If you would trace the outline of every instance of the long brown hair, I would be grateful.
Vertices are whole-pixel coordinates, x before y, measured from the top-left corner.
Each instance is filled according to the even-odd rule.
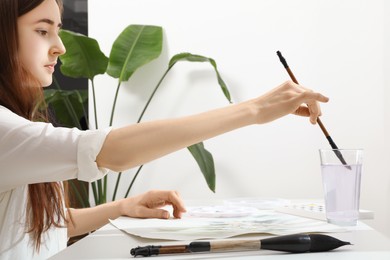
[[[18,35],[17,18],[27,13],[41,4],[45,0],[0,0],[0,105],[4,106],[20,116],[33,121],[48,121],[47,111],[37,111],[38,104],[43,103],[43,89],[39,82],[22,65],[18,57]],[[54,182],[50,183],[28,184],[28,199],[26,215],[27,221],[26,231],[31,234],[34,242],[35,249],[39,252],[42,234],[53,226],[58,227],[62,227],[62,219],[67,223],[63,204],[64,198],[64,194],[61,183]],[[57,3],[62,13],[62,0],[56,0]]]

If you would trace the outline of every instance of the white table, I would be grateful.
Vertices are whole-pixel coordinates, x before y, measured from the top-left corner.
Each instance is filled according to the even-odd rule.
[[[353,246],[345,246],[332,251],[319,253],[290,254],[281,252],[261,250],[257,251],[218,253],[200,253],[152,256],[155,259],[244,259],[258,259],[265,260],[269,259],[273,260],[282,259],[312,259],[315,257],[316,260],[327,259],[330,257],[334,260],[340,259],[345,260],[351,259],[356,260],[390,260],[390,239],[373,229],[369,228],[365,230],[355,230],[350,232],[340,233],[330,233],[329,235],[345,241],[351,242]],[[138,246],[153,245],[184,244],[192,241],[174,241],[147,239],[131,235],[119,230],[110,224],[107,225],[77,242],[51,258],[52,260],[69,259],[131,259],[130,250]],[[248,239],[246,238],[261,239],[268,237],[266,236],[249,235],[251,236],[241,236],[233,239]],[[143,257],[137,257],[138,259]]]

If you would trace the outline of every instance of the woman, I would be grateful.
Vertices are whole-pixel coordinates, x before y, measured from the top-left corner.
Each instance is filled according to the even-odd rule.
[[[47,122],[47,115],[37,110],[37,106],[42,100],[42,87],[51,85],[54,68],[59,56],[66,52],[58,34],[61,24],[62,0],[0,0],[0,206],[0,258],[18,259],[47,258],[65,247],[67,238],[92,231],[107,223],[109,218],[115,218],[122,215],[145,218],[150,217],[169,218],[169,213],[159,207],[172,204],[174,217],[180,218],[185,209],[182,201],[175,191],[152,191],[133,197],[86,209],[65,209],[63,192],[61,181],[76,178],[86,181],[93,181],[103,177],[108,170],[122,171],[147,162],[182,148],[229,131],[249,125],[266,123],[291,113],[310,117],[310,122],[314,124],[321,111],[318,102],[327,102],[328,98],[290,82],[286,82],[262,96],[245,102],[200,114],[177,119],[156,121],[131,125],[122,128],[88,131],[54,127]]]

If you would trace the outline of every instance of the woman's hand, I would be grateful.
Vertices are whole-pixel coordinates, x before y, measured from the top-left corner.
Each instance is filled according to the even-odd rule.
[[[327,102],[329,99],[321,94],[305,88],[291,81],[287,81],[274,89],[256,99],[253,100],[256,107],[256,113],[257,123],[266,123],[272,121],[288,114],[292,114],[309,117],[312,124],[316,124],[317,119],[321,114],[319,102]]]
[[[173,208],[173,216],[176,218],[181,218],[182,213],[186,212],[185,206],[178,193],[175,191],[154,190],[126,199],[120,200],[121,215],[125,215],[130,217],[143,218],[153,218],[168,219],[170,216],[169,212],[161,208],[167,205],[171,205]]]
[[[120,216],[127,216],[141,218],[159,218],[168,219],[170,216],[169,212],[160,208],[167,205],[172,205],[174,218],[180,218],[182,213],[186,211],[183,203],[177,192],[173,191],[167,191],[153,190],[140,195],[99,205],[95,207],[79,209],[70,209],[67,211],[72,213],[72,220],[68,224],[68,236],[70,237],[80,235],[97,229],[108,223],[108,219],[115,219]],[[70,215],[66,216],[70,220]]]

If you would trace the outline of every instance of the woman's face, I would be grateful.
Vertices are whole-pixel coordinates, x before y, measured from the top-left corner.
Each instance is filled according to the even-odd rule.
[[[34,9],[18,18],[19,57],[25,69],[29,70],[38,80],[42,86],[49,86],[52,82],[52,75],[54,71],[54,67],[57,62],[57,57],[65,53],[65,48],[58,34],[61,24],[61,16],[59,8],[55,0],[44,0],[41,4]]]

